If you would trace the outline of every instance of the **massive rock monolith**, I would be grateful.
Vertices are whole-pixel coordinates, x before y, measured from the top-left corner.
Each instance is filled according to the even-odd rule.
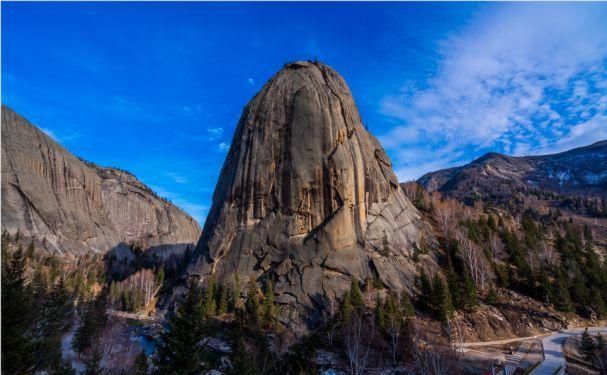
[[[130,173],[117,169],[100,167],[77,158],[46,134],[9,108],[2,106],[2,229],[14,235],[19,231],[21,238],[38,242],[37,248],[68,258],[94,253],[103,254],[110,252],[121,258],[132,256],[129,247],[150,251],[154,257],[162,258],[174,253],[183,253],[188,246],[192,247],[200,235],[200,227],[191,217],[169,202],[162,199]]]
[[[420,240],[422,224],[416,210],[404,195],[393,172],[390,160],[377,140],[364,128],[348,86],[339,74],[326,65],[308,62],[295,62],[286,65],[270,80],[245,108],[237,127],[214,194],[213,203],[192,261],[187,270],[187,276],[197,278],[204,284],[212,273],[223,285],[232,282],[237,274],[241,283],[253,276],[261,285],[271,280],[285,322],[302,321],[312,325],[317,313],[331,301],[339,300],[349,287],[353,278],[361,282],[372,280],[382,283],[388,288],[400,291],[410,289],[417,273],[410,257]]]

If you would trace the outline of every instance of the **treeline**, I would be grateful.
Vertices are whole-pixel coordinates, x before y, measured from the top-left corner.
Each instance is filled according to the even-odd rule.
[[[160,268],[155,272],[149,269],[142,269],[134,273],[124,280],[120,281],[112,281],[109,290],[109,307],[116,308],[126,311],[133,312],[137,312],[149,309],[157,293],[163,284],[164,280],[164,269]]]
[[[514,289],[565,312],[575,312],[587,318],[594,317],[603,318],[607,316],[607,261],[601,261],[593,246],[593,235],[589,227],[565,219],[559,209],[540,213],[527,207],[523,210],[519,205],[516,212],[501,211],[485,206],[480,202],[474,210],[451,199],[445,198],[437,193],[430,194],[416,183],[404,185],[404,190],[414,204],[435,222],[441,246],[445,251],[440,253],[443,270],[446,276],[446,288],[453,309],[469,309],[474,307],[478,295],[483,296],[488,303],[497,303],[496,287]],[[421,287],[422,295],[429,295],[431,282],[425,281]],[[439,319],[444,320],[444,314],[434,314]],[[552,194],[551,198],[556,199],[558,195]]]
[[[61,338],[70,326],[73,314],[72,303],[84,289],[83,284],[74,283],[75,287],[67,287],[65,272],[57,272],[53,262],[48,266],[38,267],[39,263],[49,260],[36,258],[32,242],[25,253],[19,243],[19,234],[14,238],[4,231],[2,238],[2,374],[20,374],[46,371],[55,374],[74,374],[70,364],[62,360],[61,349]],[[28,277],[29,267],[35,267],[36,271],[33,277]],[[48,275],[37,269],[51,269]],[[17,249],[9,249],[13,245]]]
[[[274,294],[271,280],[261,281],[262,289],[254,278],[242,285],[236,277],[233,282],[221,288],[212,277],[203,291],[190,283],[187,294],[174,316],[170,318],[160,341],[152,372],[156,374],[197,373],[217,368],[220,364],[219,358],[210,350],[199,344],[204,338],[221,332],[223,337],[229,341],[233,349],[230,367],[221,369],[228,374],[314,374],[318,372],[314,358],[319,350],[334,353],[338,360],[344,359],[349,372],[353,374],[362,374],[370,368],[407,363],[421,373],[430,373],[430,367],[435,366],[444,373],[450,369],[450,361],[455,359],[455,354],[445,347],[434,347],[426,341],[421,341],[418,336],[414,307],[408,293],[389,293],[382,289],[377,289],[369,279],[362,287],[358,280],[352,280],[350,289],[343,297],[341,301],[327,300],[321,325],[315,332],[291,346],[287,352],[282,355],[280,336],[286,333],[285,326],[277,321],[278,308],[274,300]]]

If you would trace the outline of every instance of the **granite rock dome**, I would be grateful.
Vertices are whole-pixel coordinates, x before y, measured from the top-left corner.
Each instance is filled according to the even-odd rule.
[[[309,323],[329,301],[339,299],[348,288],[353,277],[361,282],[372,279],[380,281],[388,288],[398,290],[411,289],[416,272],[411,256],[422,235],[423,226],[418,213],[403,193],[393,172],[390,160],[376,138],[364,128],[349,88],[343,78],[327,65],[309,62],[294,62],[284,66],[245,107],[237,127],[214,193],[213,203],[192,260],[186,271],[186,277],[198,278],[203,284],[212,273],[220,283],[230,283],[237,274],[242,282],[253,276],[260,284],[271,281],[285,320],[290,322],[298,316]]]

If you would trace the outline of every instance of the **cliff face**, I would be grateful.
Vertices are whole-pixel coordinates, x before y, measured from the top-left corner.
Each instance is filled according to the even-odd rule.
[[[194,244],[200,233],[200,228],[192,218],[171,204],[159,198],[148,188],[129,173],[111,168],[103,168],[81,161],[25,119],[8,108],[2,106],[2,229],[14,234],[18,229],[24,237],[32,238],[49,251],[68,256],[92,252],[105,253],[112,250],[124,254],[128,244],[143,249],[153,248],[163,254],[182,250],[189,244]]]
[[[307,62],[295,62],[287,65],[272,78],[244,109],[214,193],[213,204],[192,262],[187,269],[187,276],[200,278],[204,282],[213,273],[220,283],[232,282],[236,273],[243,282],[252,276],[262,283],[271,281],[283,312],[306,313],[341,297],[353,278],[362,282],[374,279],[395,290],[410,289],[416,273],[411,257],[415,244],[419,245],[422,225],[416,210],[404,195],[391,168],[391,162],[377,140],[364,129],[352,96],[344,80],[329,66]]]
[[[430,191],[439,191],[460,199],[467,200],[477,198],[486,198],[492,196],[503,196],[507,198],[514,192],[537,189],[568,195],[595,196],[607,197],[607,141],[602,141],[591,145],[556,154],[539,156],[513,157],[495,153],[490,153],[464,166],[432,172],[421,177],[418,182]]]

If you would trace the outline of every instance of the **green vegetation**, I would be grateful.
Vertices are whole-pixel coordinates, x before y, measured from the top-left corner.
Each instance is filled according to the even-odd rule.
[[[206,320],[203,299],[199,290],[191,283],[189,287],[187,296],[178,309],[175,315],[170,318],[167,323],[168,329],[162,334],[159,345],[157,349],[157,356],[155,364],[157,368],[157,374],[197,374],[207,369],[206,359],[205,354],[198,344],[204,336],[206,327]]]

